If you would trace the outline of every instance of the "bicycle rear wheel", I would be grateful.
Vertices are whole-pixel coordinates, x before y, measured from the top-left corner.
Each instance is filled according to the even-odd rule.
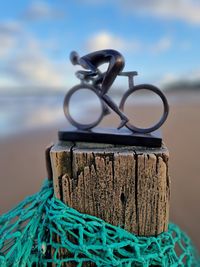
[[[160,119],[157,123],[150,127],[146,128],[140,128],[128,122],[126,125],[127,128],[134,132],[143,133],[149,133],[154,131],[161,127],[161,126],[166,120],[168,116],[169,110],[169,106],[167,100],[165,96],[160,89],[152,85],[148,84],[143,84],[135,86],[127,91],[122,98],[119,107],[122,111],[124,111],[124,107],[129,96],[135,92],[143,89],[151,91],[158,95],[161,99],[163,104],[164,110],[163,108],[163,113]]]
[[[64,113],[66,117],[72,125],[81,130],[88,130],[98,125],[104,116],[104,105],[102,101],[98,95],[96,88],[90,85],[85,84],[82,84],[72,87],[66,95],[64,101],[63,107],[64,111]],[[86,124],[77,122],[73,117],[70,112],[69,105],[72,97],[78,90],[89,90],[93,92],[98,98],[100,102],[101,108],[100,114],[99,115],[97,119],[93,122]]]

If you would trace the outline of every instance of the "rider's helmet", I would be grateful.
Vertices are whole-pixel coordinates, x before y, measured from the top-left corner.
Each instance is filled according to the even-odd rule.
[[[76,51],[72,51],[70,54],[70,60],[73,65],[77,65],[78,64],[79,56],[77,52]]]

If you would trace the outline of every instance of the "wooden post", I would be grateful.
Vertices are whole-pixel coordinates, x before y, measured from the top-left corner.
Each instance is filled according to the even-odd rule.
[[[60,142],[51,148],[50,152],[55,196],[60,199],[65,203],[81,212],[97,216],[114,225],[118,225],[133,233],[143,236],[155,236],[168,229],[170,187],[170,181],[168,173],[168,151],[166,147],[152,149],[141,147],[109,145],[110,144],[83,143]]]

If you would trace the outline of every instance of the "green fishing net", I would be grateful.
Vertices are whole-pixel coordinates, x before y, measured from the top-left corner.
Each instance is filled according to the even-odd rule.
[[[170,223],[168,232],[163,233],[156,237],[139,237],[126,231],[119,227],[111,225],[96,217],[81,213],[67,206],[62,202],[54,197],[52,183],[46,180],[39,193],[28,197],[16,207],[12,210],[0,217],[0,267],[51,266],[52,262],[55,266],[76,266],[80,267],[85,266],[100,266],[104,267],[113,266],[124,266],[128,267],[133,266],[168,266],[172,267],[179,266],[200,266],[200,262],[188,236],[181,231],[176,225]]]

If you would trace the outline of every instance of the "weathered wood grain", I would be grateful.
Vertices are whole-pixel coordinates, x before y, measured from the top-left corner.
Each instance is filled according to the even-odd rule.
[[[167,148],[163,146],[161,149],[151,149],[142,147],[120,146],[104,144],[60,142],[52,147],[50,152],[53,175],[54,188],[56,197],[60,199],[65,203],[81,212],[97,216],[114,225],[119,225],[129,231],[141,236],[155,236],[162,232],[167,230],[169,213],[170,183],[168,172],[168,161],[169,157]]]

